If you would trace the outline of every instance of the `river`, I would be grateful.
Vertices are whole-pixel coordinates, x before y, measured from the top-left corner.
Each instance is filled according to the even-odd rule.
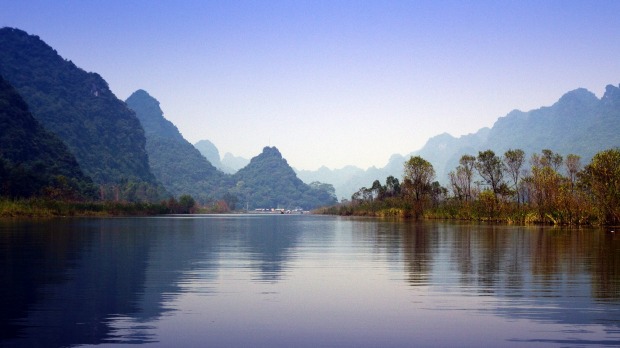
[[[620,232],[609,229],[570,229],[443,222],[419,222],[303,215],[195,215],[140,218],[81,218],[0,221],[0,347],[116,347],[140,344],[155,347],[550,347],[620,346]]]

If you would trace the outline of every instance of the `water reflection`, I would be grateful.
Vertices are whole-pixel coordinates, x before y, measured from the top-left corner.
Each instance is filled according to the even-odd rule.
[[[16,339],[7,343],[22,346],[66,346],[78,343],[97,343],[110,335],[109,316],[113,313],[135,313],[139,311],[137,300],[144,283],[144,264],[147,258],[148,246],[138,242],[138,234],[121,233],[112,236],[105,223],[92,224],[87,221],[68,221],[60,220],[52,223],[26,222],[3,224],[1,238],[3,284],[11,284],[2,288],[2,340]],[[106,289],[105,296],[101,296],[101,289]]]
[[[408,275],[408,281],[411,286],[424,286],[429,285],[429,280],[432,273],[434,252],[436,248],[438,235],[434,227],[421,224],[406,224],[402,236],[402,248],[404,255],[405,269]]]
[[[477,320],[488,322],[487,317],[563,326],[558,332],[529,334],[515,337],[513,333],[497,331],[501,343],[608,345],[620,343],[614,339],[620,331],[620,236],[601,230],[577,230],[432,222],[422,223],[308,216],[258,216],[246,215],[111,219],[66,219],[39,221],[0,221],[0,283],[0,345],[11,347],[64,346],[110,343],[156,343],[167,337],[165,325],[189,330],[199,322],[202,328],[176,342],[181,346],[201,343],[261,343],[248,336],[248,324],[261,328],[264,345],[290,344],[311,346],[333,343],[328,337],[343,344],[372,345],[390,337],[394,345],[409,345],[412,339],[425,341],[433,330],[408,330],[411,320],[463,320],[460,325],[473,331]],[[444,341],[464,345],[479,344],[472,335],[472,341]],[[391,318],[389,330],[385,325],[385,317]],[[369,315],[360,318],[359,311],[367,311]]]

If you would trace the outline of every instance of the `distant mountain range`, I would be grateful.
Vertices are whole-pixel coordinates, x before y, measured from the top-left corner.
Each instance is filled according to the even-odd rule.
[[[221,198],[225,198],[230,208],[238,207],[257,208],[275,208],[279,207],[289,209],[299,208],[309,209],[336,203],[336,198],[330,191],[330,187],[306,185],[301,181],[276,148],[265,147],[262,153],[252,159],[248,164],[233,175],[227,174],[215,168],[207,158],[211,158],[215,162],[219,161],[219,151],[211,142],[201,141],[197,145],[208,155],[204,157],[198,149],[185,140],[175,125],[165,118],[158,101],[143,90],[137,90],[125,101],[129,107],[134,110],[144,129],[146,137],[146,147],[149,157],[149,163],[154,174],[167,190],[176,196],[188,194],[203,203]]]
[[[183,138],[176,126],[165,118],[157,100],[142,90],[137,91],[124,102],[116,98],[103,78],[97,74],[83,71],[38,38],[18,29],[2,28],[0,32],[0,108],[2,127],[0,131],[0,172],[4,185],[0,190],[0,195],[7,195],[5,178],[11,177],[14,183],[32,177],[32,194],[45,190],[72,187],[75,192],[91,192],[96,186],[102,199],[155,200],[189,193],[203,203],[224,199],[230,204],[242,204],[252,207],[272,208],[276,206],[287,208],[301,207],[307,209],[334,203],[336,198],[348,198],[361,187],[371,185],[374,180],[384,181],[389,175],[402,178],[403,164],[410,155],[419,155],[433,164],[439,182],[446,184],[448,172],[454,169],[463,154],[477,155],[478,151],[490,149],[501,155],[510,148],[524,150],[528,156],[547,148],[564,155],[572,153],[581,156],[585,164],[598,151],[620,146],[620,87],[608,85],[601,99],[585,89],[579,89],[566,93],[553,105],[526,112],[515,110],[497,120],[493,126],[458,138],[445,133],[431,138],[420,150],[404,155],[394,154],[385,167],[363,170],[353,166],[336,169],[321,168],[315,171],[294,171],[276,148],[267,147],[251,161],[226,153],[222,159],[217,148],[210,141],[201,141],[193,145]]]
[[[240,157],[235,156],[228,152],[221,159],[219,151],[215,145],[210,140],[201,140],[194,144],[194,145],[201,153],[204,156],[217,168],[226,173],[233,174],[242,168],[249,164],[250,160]]]
[[[354,167],[332,170],[323,167],[316,171],[298,171],[299,177],[307,183],[316,180],[333,183],[339,198],[350,198],[352,194],[360,188],[370,186],[374,180],[384,181],[390,175],[402,178],[404,162],[411,156],[419,155],[433,164],[439,182],[445,185],[448,180],[448,173],[455,169],[461,156],[465,154],[477,155],[479,151],[490,149],[502,156],[506,150],[518,148],[524,150],[528,159],[533,153],[540,153],[542,149],[550,149],[562,155],[575,154],[581,156],[583,163],[587,163],[599,151],[620,146],[620,88],[609,84],[602,98],[598,99],[594,94],[585,89],[581,88],[566,93],[554,105],[525,112],[515,110],[497,120],[491,128],[483,128],[475,133],[456,137],[444,133],[429,139],[421,149],[405,155],[394,154],[384,168],[372,167],[366,170]]]
[[[63,58],[42,40],[19,29],[1,28],[0,33],[0,155],[0,196],[24,197],[44,195],[61,199],[74,199],[69,194],[77,193],[83,197],[135,201],[158,200],[172,196],[191,195],[200,202],[206,204],[224,200],[231,204],[241,200],[249,207],[273,208],[277,207],[310,209],[335,203],[332,186],[320,184],[308,185],[301,181],[275,148],[266,149],[240,171],[238,165],[248,161],[227,154],[224,161],[219,161],[219,153],[206,143],[203,149],[212,160],[222,167],[228,162],[235,175],[227,174],[216,168],[195,147],[182,137],[176,126],[165,118],[157,100],[143,90],[136,91],[124,102],[114,96],[104,79],[95,73],[88,73]]]
[[[553,105],[526,112],[515,110],[498,119],[491,128],[485,127],[474,133],[455,137],[447,133],[430,138],[422,148],[404,155],[398,154],[392,155],[386,166],[379,168],[373,166],[365,170],[355,166],[347,166],[340,169],[330,169],[324,166],[316,170],[295,170],[300,179],[307,183],[318,181],[333,184],[337,197],[347,199],[362,187],[369,187],[374,180],[384,181],[390,175],[402,179],[404,162],[411,156],[419,155],[433,164],[439,182],[446,186],[448,179],[448,173],[455,169],[461,156],[465,154],[477,155],[479,151],[490,149],[500,155],[509,149],[522,149],[528,157],[545,149],[550,149],[565,156],[569,154],[576,154],[582,157],[582,162],[586,163],[599,151],[620,146],[620,87],[608,85],[601,100],[588,90],[581,88],[566,93]]]

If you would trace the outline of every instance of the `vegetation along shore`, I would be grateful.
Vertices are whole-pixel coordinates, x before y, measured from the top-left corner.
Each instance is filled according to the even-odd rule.
[[[418,218],[434,218],[501,222],[521,224],[529,223],[563,225],[620,225],[620,149],[615,148],[598,152],[588,165],[582,166],[580,155],[569,154],[565,157],[546,148],[539,154],[533,154],[528,162],[523,151],[518,149],[506,151],[503,156],[496,155],[492,150],[480,151],[477,156],[463,154],[457,167],[449,173],[449,187],[443,187],[435,179],[435,172],[431,163],[419,156],[412,156],[404,165],[404,177],[402,183],[392,176],[386,178],[385,185],[376,179],[369,188],[363,187],[353,194],[350,200],[345,200],[337,205],[319,210],[325,214]]]

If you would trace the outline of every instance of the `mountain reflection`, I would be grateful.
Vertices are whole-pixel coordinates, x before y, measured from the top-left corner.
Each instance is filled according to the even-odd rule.
[[[252,258],[252,267],[256,267],[259,271],[259,280],[264,281],[271,282],[279,280],[285,270],[284,266],[289,256],[288,252],[295,246],[300,231],[299,226],[296,226],[296,220],[287,217],[283,218],[276,216],[268,216],[270,217],[259,219],[250,225],[246,224],[240,232],[247,235],[246,246]]]
[[[147,323],[160,317],[169,310],[166,306],[179,294],[198,283],[202,284],[201,292],[209,292],[208,283],[217,277],[220,266],[219,257],[226,258],[230,251],[240,249],[249,257],[250,268],[256,269],[261,280],[275,281],[280,278],[287,256],[286,250],[295,244],[296,232],[279,219],[262,219],[260,224],[249,223],[249,219],[227,219],[157,218],[153,219],[61,220],[56,221],[4,223],[0,226],[0,241],[2,249],[1,282],[11,286],[0,287],[0,327],[0,342],[12,346],[68,346],[80,344],[97,344],[107,342],[146,343],[156,340]],[[133,335],[119,334],[112,324],[119,321],[126,321]]]
[[[306,274],[318,280],[323,267],[343,267],[344,276],[350,262],[386,270],[401,283],[406,282],[406,292],[431,291],[447,292],[484,299],[485,306],[475,309],[495,316],[555,323],[584,324],[601,323],[612,331],[620,327],[620,235],[594,229],[573,230],[543,227],[524,227],[433,222],[389,221],[324,217],[266,216],[230,216],[99,219],[67,219],[36,221],[0,221],[0,309],[0,345],[10,347],[67,346],[108,343],[146,343],[158,341],[156,323],[169,313],[187,310],[176,305],[184,294],[217,295],[222,278],[232,278],[244,287],[246,273],[264,297],[280,301],[278,286],[296,276],[298,283]],[[302,284],[309,287],[318,285],[317,296],[329,296],[330,284]]]
[[[111,314],[124,315],[139,312],[137,302],[144,283],[145,267],[149,249],[148,243],[140,242],[145,235],[130,233],[120,228],[112,238],[105,223],[92,224],[88,221],[60,220],[45,223],[28,222],[2,225],[2,255],[7,259],[1,265],[4,284],[12,284],[4,287],[0,299],[3,310],[2,327],[7,329],[0,338],[10,346],[66,346],[85,343],[98,343],[111,336],[111,329],[107,323]]]

